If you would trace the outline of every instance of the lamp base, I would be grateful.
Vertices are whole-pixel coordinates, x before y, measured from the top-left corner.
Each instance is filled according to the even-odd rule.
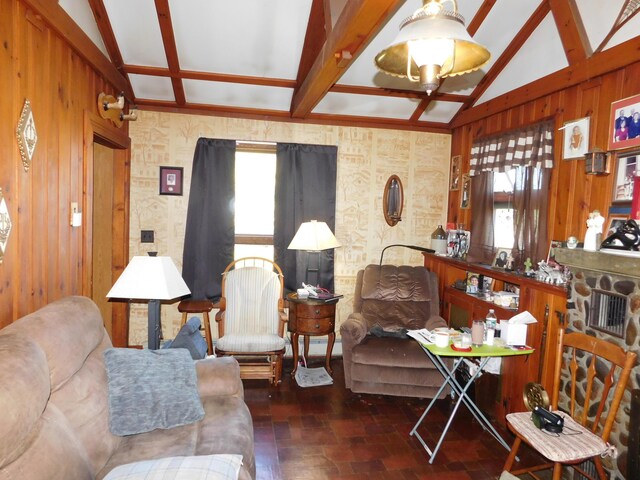
[[[161,326],[161,305],[160,300],[148,300],[148,349],[152,350],[156,350],[160,348]]]

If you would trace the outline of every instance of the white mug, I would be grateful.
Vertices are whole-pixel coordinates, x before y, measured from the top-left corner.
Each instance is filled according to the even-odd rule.
[[[449,343],[449,336],[448,332],[445,332],[440,331],[436,332],[433,332],[432,335],[433,339],[432,340],[435,344],[436,346],[440,348],[444,348],[448,347]]]

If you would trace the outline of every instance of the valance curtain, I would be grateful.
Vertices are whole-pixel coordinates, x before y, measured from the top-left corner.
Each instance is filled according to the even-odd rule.
[[[288,250],[288,246],[301,224],[312,220],[325,221],[331,231],[335,233],[336,180],[337,164],[337,147],[333,146],[278,143],[276,157],[276,179],[274,237],[274,255],[276,263],[282,268],[285,279],[285,289],[295,291],[305,279],[308,252]],[[319,285],[332,291],[334,287],[333,263],[334,249],[320,252],[320,270],[318,280]]]
[[[472,229],[470,255],[474,261],[491,262],[494,249],[494,234],[493,173],[516,169],[514,189],[514,243],[512,252],[516,265],[521,265],[528,256],[534,261],[545,259],[548,248],[547,229],[549,184],[553,163],[554,121],[550,120],[477,140],[472,145],[470,165],[470,173],[472,177]]]
[[[194,156],[186,224],[182,276],[192,292],[190,297],[197,300],[216,299],[221,295],[221,275],[226,266],[234,260],[235,229],[234,222],[235,159],[236,141],[200,138],[197,143]]]
[[[470,163],[470,176],[475,176],[482,172],[504,172],[516,167],[533,167],[549,169],[553,168],[553,142],[554,124],[553,119],[522,128],[487,137],[481,138],[473,142]]]

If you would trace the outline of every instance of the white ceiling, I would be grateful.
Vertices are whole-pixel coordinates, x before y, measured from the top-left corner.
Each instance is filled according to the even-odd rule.
[[[477,41],[487,47],[492,55],[490,62],[475,73],[446,79],[430,99],[416,84],[378,72],[373,59],[397,34],[400,23],[422,4],[421,0],[391,1],[339,0],[208,0],[59,0],[59,4],[125,76],[133,91],[133,102],[142,106],[224,111],[240,115],[248,113],[265,116],[295,116],[310,119],[331,116],[337,120],[381,124],[406,124],[412,128],[441,126],[446,129],[459,113],[570,66],[572,60],[564,53],[572,47],[564,44],[557,26],[558,4],[571,4],[574,25],[583,26],[587,36],[579,47],[589,57],[598,49],[604,51],[631,39],[640,34],[640,15],[634,15],[601,46],[614,27],[620,12],[636,13],[640,6],[636,0],[570,0],[563,2],[548,0],[458,0],[458,7]],[[296,96],[302,88],[307,71],[299,72],[301,60],[309,66],[322,58],[322,49],[305,50],[305,37],[327,38],[327,48],[338,46],[330,42],[343,33],[351,42],[345,49],[354,57],[328,83],[311,78],[305,79],[318,93],[306,98],[311,104],[302,114],[294,114]],[[392,5],[378,23],[368,25],[364,14],[353,15],[349,8],[361,3]],[[366,38],[348,33],[367,24]],[[107,18],[92,12],[97,5],[107,12]],[[171,23],[161,21],[167,16],[166,7]]]

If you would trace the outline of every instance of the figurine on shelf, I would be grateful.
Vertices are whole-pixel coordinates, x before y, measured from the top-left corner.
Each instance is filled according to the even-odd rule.
[[[584,245],[583,249],[587,251],[597,251],[600,244],[600,241],[603,229],[603,225],[605,220],[600,214],[599,210],[594,210],[589,216],[587,222],[587,231],[585,237]]]

